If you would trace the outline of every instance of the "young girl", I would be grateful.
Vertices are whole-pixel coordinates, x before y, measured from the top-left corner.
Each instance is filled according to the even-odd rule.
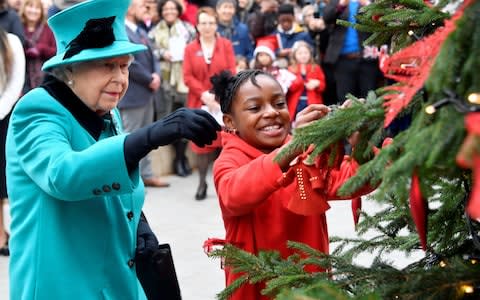
[[[279,162],[274,161],[279,149],[290,141],[290,118],[284,93],[281,86],[269,73],[259,70],[245,70],[234,76],[224,72],[212,78],[213,88],[216,98],[220,100],[221,109],[224,114],[223,118],[227,132],[222,132],[222,151],[214,164],[213,175],[226,231],[225,241],[253,254],[267,250],[278,250],[284,258],[294,253],[287,246],[287,240],[304,243],[325,253],[329,253],[329,244],[325,212],[307,216],[293,213],[286,207],[291,198],[297,191],[296,184],[281,184],[285,173],[289,170],[291,161],[301,153],[301,149],[285,157]],[[350,177],[354,174],[358,166],[356,162],[345,155],[338,170],[333,170],[329,173],[328,182],[323,191],[328,199],[341,199],[337,194],[338,188]],[[309,106],[297,115],[297,126],[303,126],[326,115],[330,109],[320,103]],[[233,300],[252,300],[269,299],[259,293],[264,286],[245,284],[232,295]],[[225,270],[226,276],[226,284],[230,285],[237,277],[228,266]]]
[[[267,43],[259,43],[254,51],[254,59],[253,68],[258,69],[271,74],[280,84],[285,94],[296,77],[294,74],[285,69],[280,68],[275,65],[276,56],[274,52],[273,47]]]
[[[323,101],[321,93],[324,91],[326,86],[324,73],[318,64],[314,63],[311,46],[307,43],[303,41],[297,41],[292,48],[291,66],[287,69],[296,75],[296,79],[292,83],[289,88],[287,95],[287,102],[291,119],[294,121],[298,113],[310,104],[323,104]]]

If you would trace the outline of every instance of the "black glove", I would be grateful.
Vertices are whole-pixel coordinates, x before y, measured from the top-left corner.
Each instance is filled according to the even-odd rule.
[[[198,109],[191,109],[181,108],[148,126],[136,130],[127,136],[124,143],[125,160],[129,171],[133,170],[140,160],[152,150],[162,146],[170,144],[179,139],[183,138],[191,140],[200,147],[211,144],[217,135],[217,131],[221,131],[221,127],[211,115],[206,111]]]
[[[152,231],[142,211],[137,230],[137,239],[136,258],[150,258],[152,255],[158,248],[159,243],[155,235]]]

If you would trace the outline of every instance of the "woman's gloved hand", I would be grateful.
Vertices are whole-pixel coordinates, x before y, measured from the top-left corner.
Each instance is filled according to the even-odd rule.
[[[145,217],[142,212],[139,222],[137,230],[137,241],[136,254],[136,258],[147,258],[151,257],[154,252],[158,249],[158,241],[155,235],[152,231]]]
[[[212,116],[206,111],[198,109],[191,109],[181,108],[152,124],[148,134],[149,143],[156,147],[170,144],[178,139],[183,138],[191,140],[197,145],[201,147],[211,143],[217,137],[217,131],[221,130],[220,126]]]
[[[152,150],[160,146],[168,145],[179,139],[184,138],[190,140],[200,147],[210,144],[217,138],[217,131],[221,131],[221,127],[216,121],[208,112],[200,109],[191,109],[181,108],[148,126],[139,129],[133,132],[126,137],[124,145],[125,158],[129,171],[133,170],[140,160]]]

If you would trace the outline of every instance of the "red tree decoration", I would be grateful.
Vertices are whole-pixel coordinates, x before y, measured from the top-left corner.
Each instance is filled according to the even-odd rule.
[[[386,90],[394,92],[384,96],[385,101],[384,105],[386,112],[385,116],[384,127],[387,127],[395,118],[410,102],[419,89],[422,88],[425,82],[428,78],[432,67],[444,42],[450,33],[456,29],[455,23],[463,14],[464,9],[474,1],[466,0],[451,19],[446,21],[444,26],[437,29],[434,33],[423,39],[416,42],[391,56],[382,55],[380,58],[380,68],[386,77],[398,81],[398,84],[387,87]]]
[[[421,246],[424,251],[426,250],[427,246],[427,212],[428,208],[427,203],[422,194],[420,185],[420,181],[418,176],[415,170],[412,176],[412,180],[410,194],[410,208],[412,217],[415,223],[420,240]]]
[[[458,165],[464,168],[471,169],[473,172],[473,186],[467,206],[467,212],[472,219],[480,219],[480,115],[479,111],[474,113],[469,113],[465,118],[465,126],[467,131],[467,135],[457,155],[456,160]]]

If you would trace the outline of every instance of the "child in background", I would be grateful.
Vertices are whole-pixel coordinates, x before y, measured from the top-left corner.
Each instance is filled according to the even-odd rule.
[[[286,93],[292,83],[297,77],[292,73],[286,69],[280,68],[274,64],[276,57],[274,52],[274,48],[267,42],[260,42],[257,46],[254,51],[254,63],[253,68],[269,73],[279,82],[281,86],[284,93]]]
[[[236,55],[235,58],[236,65],[236,69],[237,73],[244,70],[248,69],[248,61],[246,57],[241,55]]]
[[[279,6],[278,11],[278,24],[276,32],[279,42],[279,48],[276,52],[277,56],[283,67],[287,68],[290,62],[289,62],[293,49],[293,45],[298,41],[304,41],[309,43],[313,48],[314,42],[311,37],[309,32],[296,22],[295,11],[294,5],[290,3],[284,3]]]
[[[306,216],[294,213],[286,207],[293,194],[297,192],[298,187],[294,182],[287,185],[281,183],[285,173],[289,170],[291,161],[304,151],[301,149],[295,150],[278,162],[273,161],[281,147],[287,144],[291,139],[289,134],[291,123],[284,92],[279,84],[270,73],[259,70],[245,70],[234,76],[227,72],[223,72],[211,78],[214,96],[220,101],[226,132],[222,132],[222,150],[213,167],[214,180],[219,200],[226,233],[225,242],[257,255],[259,251],[274,250],[279,251],[283,259],[294,253],[287,246],[287,241],[297,241],[308,245],[325,253],[329,253],[329,243],[325,212]],[[323,191],[328,199],[342,199],[337,194],[338,188],[357,171],[358,164],[349,157],[345,155],[338,170],[330,170],[328,181]],[[325,105],[313,104],[297,114],[297,127],[306,125],[326,115],[329,110]],[[252,285],[248,283],[239,288],[229,299],[236,300],[258,300],[269,299],[260,293],[263,284]],[[225,267],[226,284],[230,285],[240,275],[232,273],[230,267]]]
[[[289,88],[287,95],[287,103],[291,119],[295,122],[296,115],[302,110],[310,104],[323,104],[322,92],[324,91],[326,87],[325,76],[320,66],[313,61],[313,52],[311,46],[307,43],[303,41],[297,41],[292,48],[291,64],[288,69],[288,70],[296,75],[296,79],[292,83]]]

